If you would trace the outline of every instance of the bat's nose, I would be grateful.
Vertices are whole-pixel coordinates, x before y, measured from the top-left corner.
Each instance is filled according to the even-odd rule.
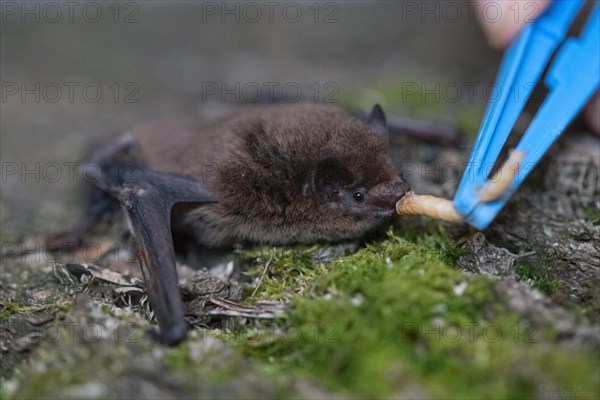
[[[397,176],[386,182],[376,185],[370,193],[372,193],[374,200],[373,202],[378,206],[387,208],[390,207],[395,208],[395,204],[410,191],[410,187],[401,177]]]
[[[404,181],[400,176],[397,176],[393,178],[392,184],[394,189],[395,195],[394,204],[399,200],[405,196],[411,189],[409,184]]]

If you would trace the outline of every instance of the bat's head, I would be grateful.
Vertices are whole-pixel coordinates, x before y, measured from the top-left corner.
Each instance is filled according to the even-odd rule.
[[[313,190],[320,200],[330,208],[340,212],[345,215],[361,219],[377,219],[389,217],[394,214],[396,204],[411,188],[398,174],[379,171],[376,178],[372,180],[365,180],[363,174],[355,175],[343,161],[336,157],[326,157],[319,162],[313,180]]]
[[[276,109],[245,134],[243,150],[237,153],[238,159],[222,168],[219,207],[231,223],[227,226],[239,238],[253,242],[289,243],[294,242],[334,241],[359,238],[395,214],[395,204],[411,189],[398,173],[388,153],[387,126],[383,112],[379,106],[375,106],[367,123],[329,106],[293,105]]]
[[[356,128],[340,132],[340,146],[333,146],[333,154],[325,156],[318,161],[312,175],[311,189],[325,208],[331,210],[330,215],[334,215],[342,224],[339,229],[354,227],[361,230],[368,230],[395,213],[395,205],[411,189],[398,173],[387,151],[387,126],[382,109],[376,104],[366,128],[362,123],[362,132],[355,132]]]

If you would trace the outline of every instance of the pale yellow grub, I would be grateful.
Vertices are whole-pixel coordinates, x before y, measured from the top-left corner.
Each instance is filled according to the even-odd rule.
[[[462,222],[463,218],[455,209],[451,200],[444,199],[429,195],[418,195],[413,192],[409,192],[407,195],[397,202],[396,207],[397,213],[401,215],[417,215],[424,216],[449,222]]]
[[[521,151],[513,151],[502,166],[479,192],[479,197],[481,202],[490,202],[499,199],[513,183],[516,175],[521,167],[522,163],[525,158],[525,152]]]

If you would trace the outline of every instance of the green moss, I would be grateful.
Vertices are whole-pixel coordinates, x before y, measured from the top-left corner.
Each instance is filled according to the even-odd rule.
[[[391,234],[386,242],[369,246],[356,254],[332,262],[327,268],[328,272],[316,276],[310,289],[293,298],[288,320],[279,325],[279,336],[259,347],[246,345],[246,352],[279,365],[282,372],[316,377],[330,389],[363,397],[390,397],[417,384],[426,389],[427,395],[440,398],[527,398],[539,396],[543,388],[571,386],[594,393],[597,383],[592,372],[599,367],[593,357],[565,349],[546,346],[553,334],[529,327],[505,308],[495,291],[493,282],[482,276],[466,276],[446,263],[457,255],[442,246],[444,239],[423,236],[413,242]],[[440,257],[430,257],[439,250]]]
[[[19,304],[18,302],[10,301],[0,302],[0,322],[6,322],[10,316],[16,313],[25,313],[42,312],[47,311],[52,309],[56,309],[62,311],[67,311],[71,304],[71,299],[64,299],[56,303],[47,303],[32,305],[31,306]]]
[[[530,281],[532,286],[539,290],[543,293],[547,295],[553,294],[556,290],[560,288],[560,281],[556,279],[551,279],[545,276],[541,276],[535,272],[530,264],[526,260],[522,260],[517,263],[517,274],[521,280],[526,281]],[[552,265],[548,265],[547,270],[549,271]]]
[[[430,258],[443,262],[449,266],[454,266],[460,257],[467,254],[467,250],[463,247],[461,243],[453,240],[445,229],[444,226],[433,220],[424,221],[420,218],[409,219],[405,217],[401,226],[392,231],[388,231],[388,235],[393,235],[404,238],[406,240],[419,246],[418,252],[428,254]]]
[[[555,279],[548,280],[546,279],[538,279],[535,283],[535,287],[542,292],[548,295],[550,295],[556,291],[560,286],[561,284],[559,280]]]
[[[316,245],[312,246],[298,246],[294,248],[281,248],[265,246],[245,252],[242,256],[246,262],[251,262],[252,266],[244,273],[248,276],[259,279],[258,287],[247,289],[250,303],[256,300],[266,300],[273,301],[287,299],[294,295],[303,293],[316,276],[324,273],[327,269],[321,264],[315,264],[316,253],[323,250],[323,246]]]
[[[190,364],[188,347],[184,344],[174,348],[170,348],[166,350],[164,355],[163,360],[167,367],[178,370],[184,370],[188,368]]]
[[[586,207],[584,210],[584,214],[587,219],[595,225],[596,225],[600,224],[600,210],[596,207],[589,206],[591,207]]]

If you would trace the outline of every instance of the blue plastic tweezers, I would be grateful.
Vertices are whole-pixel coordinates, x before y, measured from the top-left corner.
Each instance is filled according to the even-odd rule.
[[[568,30],[581,9],[584,0],[555,0],[537,21],[526,27],[504,56],[498,75],[495,88],[468,163],[454,199],[454,206],[470,224],[479,229],[486,228],[548,149],[599,87],[600,81],[600,6],[597,1],[579,37],[565,39]],[[490,171],[495,163],[503,146],[524,106],[555,52],[555,56],[546,73],[544,82],[549,91],[544,101],[515,150],[523,155],[519,169],[506,190],[496,199],[483,201],[479,193],[489,182]]]

